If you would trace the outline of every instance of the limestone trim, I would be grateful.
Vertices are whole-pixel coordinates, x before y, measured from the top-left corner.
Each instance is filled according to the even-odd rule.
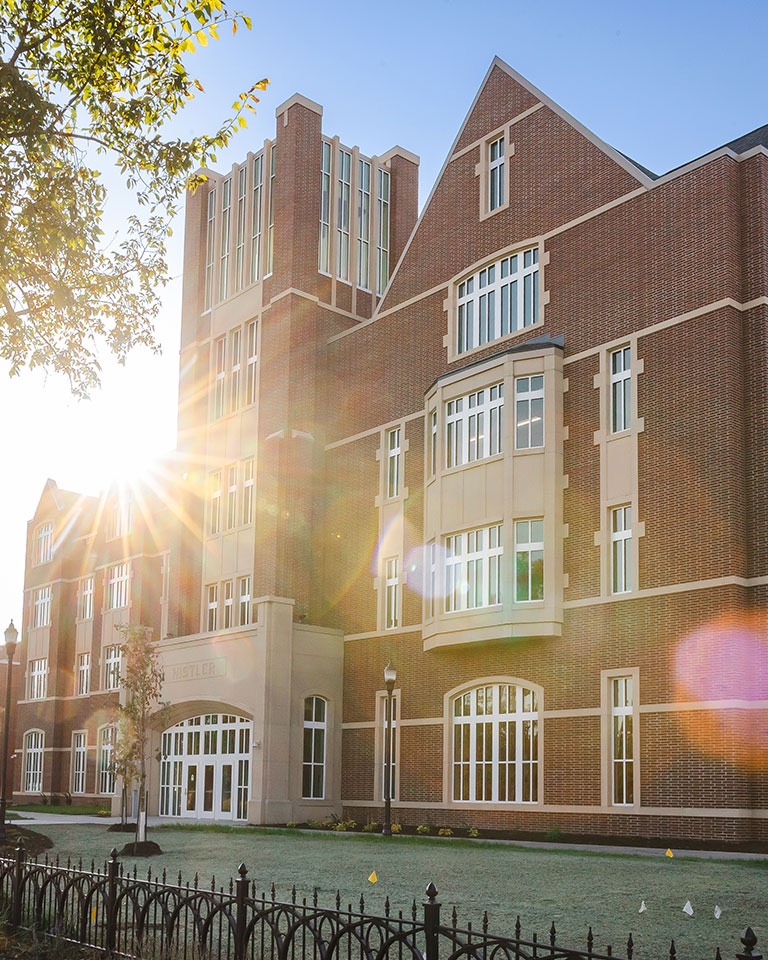
[[[768,810],[758,810],[738,808],[715,808],[645,807],[635,808],[607,807],[600,805],[562,805],[541,803],[535,804],[511,803],[466,803],[461,804],[459,808],[464,810],[471,809],[481,812],[504,811],[515,809],[521,811],[530,810],[537,813],[588,814],[604,814],[614,816],[649,817],[672,817],[710,819],[749,819],[768,820]],[[448,801],[393,801],[393,807],[401,809],[428,809],[457,810],[457,804]],[[367,800],[343,799],[343,806],[351,808],[368,807],[376,805]],[[610,837],[605,837],[606,844],[610,846]]]
[[[513,126],[527,118],[542,108],[546,104],[539,102],[517,115],[495,130],[481,138],[453,153],[449,158],[448,162],[452,162],[471,152],[489,141],[503,134]]]
[[[768,576],[746,578],[735,576],[726,576],[707,580],[670,584],[660,587],[639,589],[628,594],[615,594],[606,596],[582,598],[564,601],[563,605],[565,609],[588,607],[608,603],[668,595],[706,589],[714,589],[726,586],[737,586],[749,588],[768,584]]]

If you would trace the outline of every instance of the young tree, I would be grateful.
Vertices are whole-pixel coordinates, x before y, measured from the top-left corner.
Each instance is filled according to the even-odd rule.
[[[150,717],[162,705],[160,700],[164,675],[152,638],[152,629],[142,626],[123,626],[119,628],[123,638],[121,653],[122,664],[121,675],[121,685],[125,693],[125,703],[119,707],[114,758],[115,771],[127,779],[139,779],[139,807],[137,819],[136,844],[146,842],[146,798],[147,764],[150,735]]]
[[[99,380],[97,345],[104,341],[120,361],[138,343],[157,349],[152,326],[166,278],[165,241],[184,186],[195,185],[193,171],[215,159],[215,155],[246,122],[244,112],[258,102],[254,92],[267,86],[261,79],[233,103],[231,113],[214,133],[189,140],[163,138],[161,130],[203,86],[187,70],[187,55],[216,38],[220,27],[252,26],[247,16],[230,10],[223,0],[4,0],[0,6],[0,356],[9,362],[12,376],[26,366],[40,366],[66,374],[76,395],[85,395]],[[118,242],[105,243],[102,225],[106,195],[100,172],[92,164],[103,153],[116,166],[137,204]]]

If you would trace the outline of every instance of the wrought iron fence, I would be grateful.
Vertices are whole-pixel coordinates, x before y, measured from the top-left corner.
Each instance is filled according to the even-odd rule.
[[[333,909],[319,906],[317,897],[298,899],[294,888],[290,902],[278,901],[275,890],[258,894],[244,864],[240,866],[237,878],[217,888],[214,880],[206,889],[197,882],[169,882],[165,874],[140,880],[136,871],[124,872],[114,849],[103,868],[27,860],[21,843],[13,859],[0,859],[0,900],[11,925],[88,946],[109,956],[158,960],[619,960],[609,946],[605,954],[595,953],[591,928],[584,949],[559,945],[553,923],[547,940],[523,940],[519,917],[513,938],[490,935],[486,914],[480,929],[459,929],[455,909],[449,924],[442,923],[437,889],[430,883],[420,910],[414,900],[409,916],[392,912],[387,898],[383,916],[367,915],[362,895],[357,909],[343,908],[338,893]],[[736,960],[763,960],[754,950],[757,941],[752,929],[746,928]],[[632,960],[633,944],[630,934],[623,955]],[[677,958],[674,941],[668,957]]]

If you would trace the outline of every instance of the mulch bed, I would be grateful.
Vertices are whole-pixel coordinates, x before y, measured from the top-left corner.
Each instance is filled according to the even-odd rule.
[[[38,832],[16,826],[11,823],[6,823],[6,840],[4,844],[0,844],[0,857],[14,857],[20,839],[23,840],[26,855],[30,857],[38,856],[53,848],[54,842],[47,836]]]

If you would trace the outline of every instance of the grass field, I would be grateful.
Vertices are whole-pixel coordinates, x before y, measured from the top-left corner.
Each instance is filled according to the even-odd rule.
[[[593,929],[596,951],[611,945],[617,957],[625,955],[626,937],[632,932],[637,960],[665,960],[674,938],[679,960],[713,960],[718,945],[725,960],[741,951],[739,936],[748,924],[758,935],[757,952],[768,953],[768,859],[730,860],[677,856],[593,853],[525,848],[501,843],[360,835],[307,833],[239,828],[164,827],[151,830],[149,835],[163,848],[163,855],[149,860],[124,859],[126,869],[137,863],[140,877],[150,865],[154,874],[167,870],[169,879],[198,877],[202,885],[226,883],[242,861],[261,890],[275,883],[278,899],[287,899],[294,883],[301,898],[317,888],[320,904],[332,907],[336,891],[356,910],[362,892],[368,912],[382,913],[385,896],[395,909],[409,910],[413,900],[420,904],[429,880],[437,886],[445,923],[456,905],[459,926],[479,926],[484,909],[489,913],[489,932],[511,936],[517,914],[521,918],[523,938],[547,939],[551,922],[556,924],[559,944],[584,948],[589,925]],[[99,825],[57,824],[38,827],[54,841],[53,855],[102,861],[114,845],[119,849],[131,836],[108,832]],[[695,910],[691,918],[682,911],[688,899]],[[374,869],[379,880],[373,885],[368,878]],[[723,910],[719,920],[714,917],[716,904]],[[643,899],[648,909],[638,913]]]

